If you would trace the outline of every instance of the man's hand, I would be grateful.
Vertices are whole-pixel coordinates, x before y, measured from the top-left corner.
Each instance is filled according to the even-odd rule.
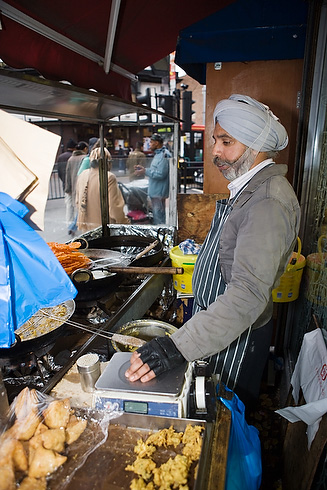
[[[185,359],[172,341],[167,335],[163,337],[157,337],[135,351],[132,355],[130,368],[126,371],[125,376],[132,382],[140,379],[141,382],[145,382],[149,381],[160,374],[174,368],[183,363]]]
[[[134,175],[139,176],[141,176],[145,174],[145,168],[143,166],[139,165],[135,165],[134,168]]]

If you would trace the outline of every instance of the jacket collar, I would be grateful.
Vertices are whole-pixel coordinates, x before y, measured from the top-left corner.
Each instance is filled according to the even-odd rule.
[[[240,206],[245,203],[257,189],[269,179],[275,176],[285,176],[288,170],[288,166],[284,164],[275,164],[274,164],[263,168],[263,169],[255,174],[239,197],[234,203],[238,202]]]

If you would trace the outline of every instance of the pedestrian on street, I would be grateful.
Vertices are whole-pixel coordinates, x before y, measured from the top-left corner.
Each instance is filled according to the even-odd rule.
[[[163,144],[163,139],[161,135],[154,133],[151,138],[150,143],[150,149],[155,154],[148,169],[141,165],[137,165],[134,172],[136,177],[142,177],[147,176],[149,180],[148,194],[152,204],[153,224],[166,224],[166,211],[165,209],[166,199],[169,195],[169,159],[171,158],[171,154]]]
[[[58,175],[62,182],[63,188],[63,190],[65,190],[66,170],[67,163],[69,158],[71,157],[73,152],[76,147],[77,143],[72,139],[69,139],[67,144],[66,151],[59,155],[57,162]]]
[[[76,205],[78,213],[77,222],[78,229],[83,232],[94,229],[102,225],[100,193],[99,166],[99,161],[101,154],[101,150],[99,147],[92,150],[90,157],[90,168],[85,170],[78,176],[76,190]],[[105,161],[108,168],[108,193],[109,215],[110,223],[116,223],[129,224],[130,222],[124,212],[125,202],[118,186],[116,176],[110,171],[112,158],[108,150],[104,148]]]
[[[130,181],[132,181],[136,179],[142,179],[143,177],[142,175],[138,175],[138,177],[135,173],[135,167],[141,166],[145,167],[146,163],[146,156],[144,152],[143,151],[143,144],[142,142],[138,142],[137,141],[135,150],[131,151],[128,157],[127,162],[127,167],[129,175]]]
[[[76,203],[76,190],[77,174],[82,161],[88,153],[88,145],[85,141],[80,141],[77,145],[72,155],[68,160],[66,170],[65,196],[66,214],[66,220],[68,224],[68,234],[74,236],[77,228],[76,223],[77,216]]]
[[[294,191],[286,178],[287,166],[273,162],[277,153],[288,145],[288,137],[285,128],[267,106],[248,96],[233,94],[229,99],[220,101],[214,110],[213,163],[229,182],[230,199],[218,201],[210,229],[198,255],[193,274],[193,285],[194,300],[193,317],[172,335],[153,339],[133,353],[130,366],[126,373],[128,380],[146,382],[184,362],[200,359],[207,359],[213,373],[219,373],[221,381],[234,391],[245,404],[247,415],[251,411],[259,394],[262,374],[269,355],[272,333],[272,292],[284,272],[296,243],[300,221],[300,207]]]

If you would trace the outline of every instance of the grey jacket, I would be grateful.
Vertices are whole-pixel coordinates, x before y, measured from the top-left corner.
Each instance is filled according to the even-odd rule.
[[[251,180],[234,204],[230,215],[223,228],[220,243],[220,267],[227,286],[225,293],[221,295],[205,310],[197,313],[175,333],[171,337],[178,349],[188,361],[199,359],[215,354],[228,346],[244,331],[252,325],[256,328],[265,325],[272,315],[272,293],[285,269],[296,243],[300,220],[300,208],[295,193],[285,177],[287,166],[274,164],[259,171]]]

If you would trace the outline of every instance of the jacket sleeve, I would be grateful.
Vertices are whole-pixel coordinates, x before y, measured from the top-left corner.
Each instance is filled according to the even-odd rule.
[[[71,174],[71,170],[70,172],[71,165],[68,159],[66,170],[65,188],[65,192],[69,194],[72,193],[72,189]]]
[[[149,168],[146,169],[145,175],[155,180],[166,180],[169,174],[169,159],[162,154],[160,160],[152,162],[152,163]]]
[[[266,199],[256,203],[246,214],[238,231],[236,244],[231,272],[231,278],[225,292],[205,310],[197,313],[175,333],[171,337],[177,347],[186,359],[190,361],[218,353],[232,343],[241,333],[254,324],[264,311],[271,299],[272,291],[281,263],[285,258],[297,235],[297,229],[296,217],[278,201],[274,199]],[[282,266],[286,266],[287,261]]]

